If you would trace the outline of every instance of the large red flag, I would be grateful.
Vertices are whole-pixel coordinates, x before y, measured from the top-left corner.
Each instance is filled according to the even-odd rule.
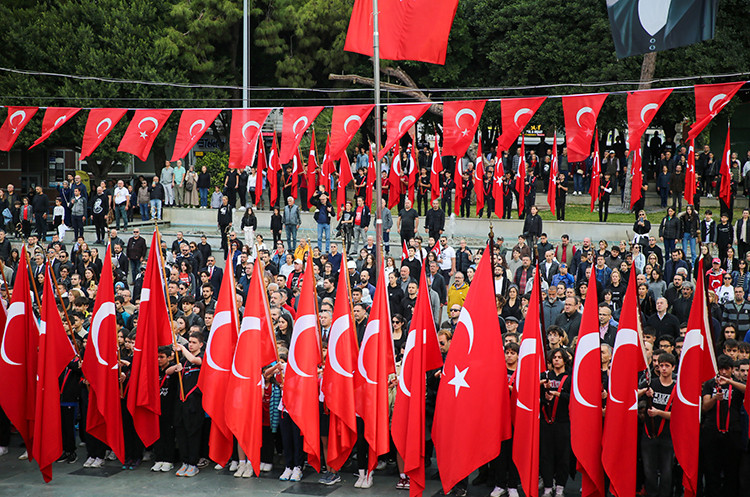
[[[243,449],[257,477],[260,469],[260,450],[262,442],[263,390],[265,384],[261,369],[277,360],[275,338],[270,316],[270,311],[263,282],[263,270],[260,258],[256,258],[248,294],[252,297],[247,300],[231,368],[232,375],[228,377],[226,392],[226,423],[237,439],[239,446]]]
[[[272,207],[276,204],[278,197],[278,173],[281,169],[281,163],[279,159],[279,155],[276,134],[274,133],[271,152],[268,157],[267,180],[270,191],[270,202]]]
[[[426,271],[422,271],[420,288],[415,305],[402,361],[392,418],[392,437],[395,445],[404,462],[404,472],[410,477],[410,497],[422,496],[425,486],[425,442],[426,418],[425,413],[426,375],[428,371],[441,367],[443,362],[438,342],[430,301],[429,287],[426,277]]]
[[[570,413],[571,447],[577,459],[577,467],[582,475],[582,497],[604,497],[604,473],[601,460],[602,444],[602,397],[600,339],[599,330],[597,293],[593,291],[586,298],[575,354],[572,382],[572,394],[569,405]],[[596,270],[592,269],[589,283],[592,289],[596,288]]]
[[[299,176],[302,166],[301,153],[298,147],[292,158],[291,186],[292,190],[292,196],[296,199],[298,196]]]
[[[346,258],[342,258],[332,323],[328,338],[328,349],[321,387],[329,413],[329,431],[327,451],[327,464],[334,471],[338,471],[347,460],[356,442],[357,437],[355,407],[355,393],[354,372],[357,363],[358,349],[356,331],[351,313],[348,275]]]
[[[295,424],[299,427],[304,440],[304,448],[308,456],[308,462],[316,471],[320,471],[321,461],[320,450],[319,391],[317,370],[322,361],[321,339],[318,327],[316,304],[316,282],[313,271],[313,264],[309,260],[302,281],[297,313],[289,347],[287,368],[284,377],[284,405]]]
[[[504,211],[504,192],[503,194],[504,186],[504,167],[502,159],[502,154],[498,148],[493,176],[493,197],[495,201],[495,213],[497,217],[502,219]]]
[[[30,286],[26,245],[22,247],[11,300],[7,313],[7,319],[0,345],[0,377],[3,383],[3,395],[0,395],[0,405],[12,424],[22,437],[27,448],[33,448],[32,440],[34,432],[35,404],[35,389],[37,374],[39,331],[33,308]]]
[[[450,155],[456,156],[458,160],[463,157],[474,138],[486,101],[487,100],[473,100],[471,101],[449,101],[444,103],[443,114],[443,154]]]
[[[340,214],[344,210],[346,199],[346,186],[351,182],[353,182],[353,177],[347,156],[345,153],[339,163],[339,172],[337,184],[337,204],[338,208],[337,212]]]
[[[159,420],[161,413],[161,404],[158,361],[157,363],[158,347],[172,344],[174,339],[165,296],[165,284],[162,273],[159,232],[155,231],[152,238],[141,296],[134,353],[128,390],[127,407],[133,418],[135,429],[145,446],[150,446],[158,440],[160,435]]]
[[[378,160],[382,160],[385,155],[400,139],[419,119],[429,108],[431,104],[427,103],[417,103],[413,104],[392,104],[387,107],[386,124],[387,137],[385,145],[381,149]]]
[[[209,458],[223,465],[231,458],[233,447],[233,435],[226,422],[226,400],[227,382],[231,376],[230,371],[238,336],[238,308],[237,310],[234,272],[230,269],[223,272],[222,282],[216,305],[215,313],[205,352],[205,360],[199,376],[198,387],[203,394],[202,401],[203,408],[211,419],[211,426],[209,442]],[[231,254],[224,267],[231,268]]]
[[[322,110],[324,106],[316,106],[314,107],[285,107],[283,113],[280,158],[280,164],[286,164],[291,161],[294,154],[305,132]]]
[[[693,204],[694,198],[697,191],[697,181],[695,167],[695,159],[694,140],[690,139],[688,143],[688,154],[686,164],[687,164],[685,178],[686,186],[684,192],[684,198],[688,204]]]
[[[431,166],[430,185],[431,183],[431,202],[438,198],[439,200],[441,194],[440,175],[443,170],[442,160],[437,134],[436,134]]]
[[[695,497],[698,483],[700,426],[701,410],[701,392],[703,383],[716,376],[717,371],[710,329],[710,315],[707,308],[705,288],[705,277],[702,272],[696,279],[696,287],[688,320],[688,324],[679,365],[670,421],[670,426],[676,458],[683,470],[683,486],[686,497]],[[701,257],[698,264],[703,262]]]
[[[366,105],[350,105],[334,106],[331,121],[331,141],[330,152],[333,158],[338,159],[343,157],[347,147],[374,107],[373,103]]]
[[[267,171],[268,166],[264,142],[262,138],[257,140],[258,148],[256,174],[256,195],[255,201],[256,205],[260,204],[261,199],[263,192],[263,171]]]
[[[116,108],[101,108],[97,109],[92,109],[89,113],[83,136],[80,156],[79,160],[83,160],[92,154],[113,129],[126,113],[128,109]]]
[[[379,54],[381,59],[398,60],[414,60],[444,65],[450,29],[458,6],[458,0],[447,0],[439,2],[428,0],[415,0],[407,2],[396,0],[381,0],[379,4]],[[344,50],[373,56],[373,3],[369,0],[355,0],[349,25]]]
[[[525,321],[524,332],[520,346],[516,376],[516,403],[513,442],[513,460],[518,470],[524,493],[530,497],[538,497],[539,455],[540,391],[540,379],[542,372],[546,370],[546,365],[540,313],[540,284],[539,269],[537,264],[531,296]]]
[[[388,176],[389,190],[388,207],[392,208],[399,203],[401,191],[401,173],[402,175],[399,150],[398,146],[394,146],[394,147],[391,159],[391,165]]]
[[[376,163],[374,160],[372,152],[372,148],[368,146],[368,167],[367,172],[366,205],[371,207],[373,202],[373,192],[375,188],[376,178],[377,172]],[[375,206],[375,208],[380,209],[382,206]]]
[[[695,139],[711,121],[729,102],[738,91],[745,84],[745,80],[741,82],[725,83],[717,84],[695,85],[696,122],[692,125],[688,133],[687,139]]]
[[[364,435],[369,447],[369,471],[373,471],[377,465],[377,457],[390,450],[388,383],[389,375],[395,374],[395,360],[388,295],[386,285],[378,284],[376,289],[368,322],[360,347],[355,378],[355,389],[356,411],[364,423]],[[381,265],[378,281],[385,281],[384,265]]]
[[[81,110],[80,108],[66,108],[50,107],[46,109],[42,124],[42,131],[41,135],[28,149],[32,149],[46,140],[52,133],[58,129]]]
[[[484,157],[482,152],[481,139],[478,142],[477,157],[476,155],[475,166],[473,176],[474,184],[474,188],[476,195],[476,209],[477,215],[479,215],[479,211],[483,209],[485,201],[484,194]]]
[[[38,107],[29,107],[9,106],[7,117],[0,129],[0,151],[9,151],[17,139],[21,132],[38,110]]]
[[[443,488],[446,492],[478,467],[496,457],[500,453],[501,442],[511,437],[510,401],[501,334],[494,305],[487,305],[488,299],[494,299],[494,287],[490,257],[482,257],[461,311],[450,350],[447,356],[437,396],[432,435]],[[490,254],[491,250],[488,246],[484,254]],[[486,412],[492,412],[493,416],[486,416]]]
[[[33,448],[30,452],[37,461],[45,482],[52,480],[52,465],[62,452],[62,439],[59,377],[68,365],[75,357],[76,353],[65,331],[55,300],[55,293],[52,287],[52,279],[47,264],[42,302],[38,357],[38,363]]]
[[[94,308],[90,331],[82,368],[83,374],[90,384],[89,403],[86,426],[87,432],[103,442],[111,448],[120,461],[125,461],[119,378],[118,345],[114,299],[114,288],[111,257],[104,257],[102,273]],[[105,254],[111,254],[109,246]],[[156,426],[158,434],[158,420]]]
[[[524,213],[525,205],[525,181],[527,173],[526,171],[527,165],[525,153],[525,139],[522,133],[521,137],[522,141],[520,152],[520,158],[517,171],[516,170],[515,186],[518,196],[518,200],[517,204],[519,217],[523,211]]]
[[[175,144],[172,156],[171,161],[175,161],[186,156],[188,152],[192,149],[215,120],[222,109],[187,109],[182,112],[175,140]]]
[[[143,109],[136,110],[132,120],[123,136],[118,148],[118,152],[124,152],[133,154],[142,161],[146,161],[155,140],[157,136],[172,113],[172,110],[164,109]]]
[[[594,154],[591,175],[591,179],[589,191],[590,195],[590,209],[592,213],[594,210],[595,204],[600,195],[601,175],[601,162],[598,137],[598,134],[595,129],[594,136]]]
[[[554,134],[550,168],[549,177],[547,199],[548,205],[552,214],[556,215],[556,193],[559,170],[559,165],[557,151],[557,143],[556,130]]]
[[[306,174],[307,174],[308,196],[308,202],[311,200],[317,188],[317,184],[316,177],[318,165],[317,163],[316,142],[314,127],[311,131],[311,139]]]
[[[247,165],[252,164],[257,148],[258,141],[261,136],[261,130],[272,109],[233,109],[230,133],[230,147],[229,168],[243,168]]]
[[[409,164],[408,179],[408,192],[407,190],[408,197],[413,204],[414,201],[415,194],[418,172],[418,164],[416,156],[416,148],[415,143],[412,143],[409,154],[408,159]]]
[[[598,115],[608,94],[595,94],[562,96],[564,114],[568,157],[569,162],[578,162],[583,161],[590,155],[592,139]]]
[[[502,152],[509,150],[512,144],[516,141],[518,136],[528,123],[547,97],[532,97],[530,98],[509,98],[501,100],[502,132],[497,141],[497,156],[502,158]]]
[[[610,479],[610,491],[617,497],[634,496],[636,491],[637,432],[638,427],[637,394],[639,372],[647,368],[641,333],[641,326],[635,272],[631,272],[630,279],[623,302],[621,317],[616,336],[610,371],[607,408],[604,422],[602,442],[602,462],[605,472]]]
[[[460,215],[460,205],[462,202],[464,197],[463,178],[464,171],[463,162],[462,158],[456,161],[454,176],[455,187],[454,210],[455,215],[458,216]]]
[[[725,145],[720,168],[720,173],[721,179],[719,197],[726,205],[729,205],[731,198],[731,183],[732,179],[731,166],[731,155],[730,132],[730,125],[728,124]]]
[[[330,198],[331,188],[331,180],[330,175],[334,172],[335,166],[331,157],[330,150],[330,133],[326,140],[326,146],[324,150],[324,156],[321,165],[321,173],[319,177],[320,184],[323,185]]]

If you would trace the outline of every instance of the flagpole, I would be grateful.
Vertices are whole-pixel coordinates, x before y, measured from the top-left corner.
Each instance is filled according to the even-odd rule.
[[[378,0],[372,0],[373,10],[373,66],[374,76],[375,134],[375,173],[376,195],[375,207],[376,213],[375,229],[376,235],[376,264],[378,267],[383,260],[383,254],[382,249],[383,241],[382,210],[381,206],[382,202],[382,184],[380,170],[380,160],[379,155],[381,144],[380,72],[379,47],[379,41]]]
[[[55,291],[59,300],[61,306],[68,326],[69,331],[68,335],[72,340],[74,348],[78,357],[82,359],[77,341],[73,333],[73,328],[65,305],[58,287],[58,283],[52,267],[50,267],[50,274],[52,278],[54,285]],[[4,271],[3,273],[3,280],[5,280]],[[6,286],[7,288],[7,281]]]

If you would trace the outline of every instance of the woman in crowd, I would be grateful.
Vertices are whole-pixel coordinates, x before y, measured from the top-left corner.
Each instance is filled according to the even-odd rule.
[[[184,204],[188,207],[198,207],[200,204],[200,197],[198,183],[198,176],[193,165],[190,165],[188,170],[185,176],[184,183],[185,194],[184,195]]]

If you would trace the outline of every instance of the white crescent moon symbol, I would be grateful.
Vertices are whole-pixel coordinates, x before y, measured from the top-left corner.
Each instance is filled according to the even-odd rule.
[[[159,127],[159,123],[157,119],[153,117],[149,116],[144,118],[139,121],[138,125],[138,129],[141,129],[141,125],[145,122],[149,122],[153,123],[154,127],[152,131],[154,131]]]
[[[517,111],[514,116],[514,124],[518,124],[517,122],[520,116],[524,114],[532,114],[532,112],[530,108],[522,108]]]
[[[46,333],[46,328],[47,324],[46,321],[41,320],[40,322],[39,329],[39,336],[47,334]],[[37,382],[38,380],[39,379],[37,375]]]
[[[431,175],[437,176],[436,175],[438,174],[435,170],[434,166],[437,159],[437,155],[438,154],[434,153],[431,165]]]
[[[368,377],[368,373],[364,365],[363,360],[364,352],[368,342],[373,336],[379,334],[379,319],[376,319],[369,322],[366,328],[360,348],[358,359],[358,369],[363,378],[370,384],[376,385],[378,382],[373,381]]]
[[[727,95],[723,93],[719,93],[712,98],[709,103],[709,111],[713,111],[713,108],[716,103],[726,98],[728,96]]]
[[[402,128],[405,123],[409,123],[410,124],[416,122],[416,118],[415,117],[411,115],[407,115],[407,116],[403,118],[400,122],[398,126],[398,131],[400,134]]]
[[[345,370],[341,365],[338,360],[336,348],[339,340],[343,334],[348,328],[349,320],[349,316],[341,316],[332,324],[329,335],[328,348],[328,356],[331,367],[335,372],[342,376],[349,378],[353,378],[353,373]]]
[[[100,136],[102,134],[100,131],[100,127],[101,125],[106,123],[108,125],[107,126],[104,131],[106,132],[107,131],[111,128],[112,124],[112,120],[109,118],[103,118],[97,125],[95,130],[96,134]]]
[[[211,353],[211,349],[214,336],[221,327],[231,323],[231,311],[221,311],[215,315],[212,325],[211,334],[207,343],[205,354],[208,365],[213,369],[226,372],[230,369],[221,367],[214,361]]]
[[[408,356],[411,351],[415,346],[417,331],[414,329],[409,332],[405,346],[405,349],[401,364],[401,369],[398,378],[398,384],[400,389],[407,397],[411,397],[411,393],[408,389],[404,381],[404,376],[406,367],[406,363]]]
[[[534,355],[536,352],[537,344],[536,346],[537,339],[528,338],[522,340],[519,351],[518,363],[517,367],[516,378],[521,378],[521,370],[524,358],[529,355]],[[517,406],[527,411],[531,412],[531,409],[522,403],[520,395],[517,398]]]
[[[254,127],[260,129],[260,124],[257,122],[252,120],[247,122],[243,125],[241,132],[242,136],[247,140],[249,140],[248,139],[245,133],[246,133],[247,128],[252,127]],[[247,143],[250,143],[250,141],[247,141]]]
[[[150,300],[150,289],[148,288],[142,288],[141,293],[141,302],[145,302]]]
[[[457,324],[463,323],[466,328],[469,339],[469,345],[467,353],[471,353],[473,345],[474,337],[474,329],[472,317],[466,307],[462,307]]]
[[[297,174],[298,170],[298,165],[299,167],[298,160],[298,156],[295,154],[293,157],[293,166],[292,175]]]
[[[400,168],[400,159],[398,154],[394,153],[393,157],[392,166],[398,176],[401,176],[402,172]]]
[[[295,373],[301,377],[312,377],[312,374],[305,373],[298,367],[296,359],[296,343],[299,337],[306,331],[315,328],[317,324],[315,316],[311,314],[298,317],[295,323],[292,337],[289,348],[288,357],[288,363]]]
[[[23,123],[25,121],[27,113],[23,110],[18,110],[11,115],[9,119],[10,124],[13,125],[14,123],[13,121],[15,117],[20,116],[21,116],[21,121],[20,119],[19,124]]]
[[[294,133],[295,133],[295,137],[298,133],[297,132],[297,125],[301,122],[303,122],[303,130],[306,128],[309,122],[308,118],[306,116],[302,116],[295,121],[292,128]]]
[[[685,357],[689,350],[694,347],[698,347],[702,349],[702,343],[703,341],[701,333],[699,329],[692,329],[685,335],[681,357]],[[676,384],[677,395],[681,402],[692,407],[697,407],[699,404],[689,401],[683,394],[681,388],[682,370],[678,370],[678,376]]]
[[[53,126],[53,129],[57,128],[57,127],[66,121],[67,117],[64,115],[62,116],[60,116],[55,122]]]
[[[7,313],[6,327],[5,332],[3,335],[2,342],[0,342],[0,356],[7,365],[19,366],[23,364],[12,361],[8,356],[5,349],[5,342],[11,328],[10,324],[15,317],[25,315],[25,306],[24,302],[14,302],[9,307]]]
[[[360,116],[358,115],[351,115],[344,121],[344,125],[343,127],[345,132],[348,133],[347,127],[350,122],[355,121],[359,123],[360,125],[362,124],[362,120]]]
[[[590,112],[593,116],[593,109],[587,106],[582,108],[577,112],[576,116],[576,120],[579,127],[581,126],[580,122],[580,118],[585,114]]]
[[[104,302],[95,314],[91,323],[91,341],[98,361],[101,365],[108,366],[108,364],[101,356],[99,346],[99,335],[102,324],[105,319],[111,316],[115,317],[115,307],[113,302]]]
[[[472,125],[477,122],[476,121],[476,113],[472,110],[467,108],[463,108],[456,113],[455,120],[456,126],[460,127],[459,121],[462,116],[465,115],[470,115],[472,118]]]
[[[587,401],[580,392],[579,387],[579,380],[578,382],[580,367],[581,363],[589,353],[600,348],[600,341],[598,336],[594,333],[590,333],[583,336],[579,341],[576,350],[573,373],[573,391],[575,399],[583,406],[593,408],[597,407]]]
[[[241,324],[241,328],[238,337],[238,349],[239,347],[239,341],[242,334],[246,331],[260,331],[260,319],[257,317],[251,316],[249,317],[244,317]],[[232,361],[231,371],[233,375],[238,378],[245,380],[251,380],[251,378],[242,375],[237,371],[236,366],[235,360],[237,355],[236,351]]]
[[[649,103],[644,106],[641,110],[640,117],[643,123],[645,124],[645,114],[650,110],[657,110],[659,106],[655,103]]]
[[[617,332],[615,346],[611,361],[613,365],[616,354],[620,348],[628,345],[637,346],[638,342],[638,334],[634,329],[624,328]],[[614,402],[622,404],[624,402],[615,398],[612,388],[612,377],[610,374],[609,385],[609,398]]]
[[[200,125],[200,129],[199,132],[203,131],[205,128],[206,124],[205,120],[201,119],[198,119],[192,123],[189,129],[189,133],[191,137],[195,135],[193,133],[193,129],[196,125]]]

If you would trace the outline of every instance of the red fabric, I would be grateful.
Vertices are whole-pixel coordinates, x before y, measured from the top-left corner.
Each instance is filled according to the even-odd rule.
[[[399,150],[398,146],[394,146],[394,147],[391,159],[391,166],[389,171],[388,180],[389,185],[388,208],[392,208],[399,203],[401,191],[401,167]]]
[[[688,146],[687,166],[685,171],[686,175],[685,179],[686,185],[684,192],[684,198],[688,204],[692,204],[697,190],[697,179],[695,169],[695,161],[694,140],[690,140]]]
[[[543,316],[540,315],[540,288],[539,269],[538,264],[534,276],[534,282],[525,322],[524,332],[520,346],[516,376],[516,402],[513,441],[513,460],[518,470],[524,493],[530,497],[538,497],[539,453],[540,393],[540,375],[546,368],[541,322]]]
[[[41,135],[28,149],[32,149],[46,140],[52,133],[58,129],[81,110],[80,108],[66,108],[50,107],[46,109],[42,124],[42,131]]]
[[[48,265],[47,264],[43,293],[38,358],[38,378],[36,386],[36,402],[33,447],[30,451],[36,459],[45,482],[52,480],[52,465],[63,451],[62,439],[59,378],[68,364],[75,358],[76,353],[66,333],[58,310]]]
[[[344,157],[339,162],[340,171],[339,172],[337,186],[337,197],[338,213],[342,212],[344,209],[346,201],[346,186],[351,182],[353,182],[353,177],[348,159],[344,153]]]
[[[417,103],[415,104],[406,104],[402,105],[396,104],[389,105],[387,109],[386,120],[386,127],[387,137],[386,142],[380,152],[378,160],[381,160],[386,154],[406,133],[420,118],[429,108],[431,104],[427,103]],[[381,32],[381,40],[383,36]]]
[[[167,307],[161,258],[159,253],[160,241],[159,231],[155,231],[151,242],[142,291],[134,352],[128,391],[127,406],[133,418],[135,429],[145,446],[149,446],[156,442],[160,436],[159,419],[161,412],[161,405],[158,364],[157,359],[159,346],[174,344],[173,332]]]
[[[270,191],[270,200],[271,206],[275,206],[278,198],[278,173],[281,169],[281,163],[279,158],[279,154],[276,134],[274,132],[273,139],[272,148],[268,158],[267,179]]]
[[[599,148],[598,134],[595,129],[594,136],[594,154],[591,175],[590,190],[589,188],[590,198],[590,209],[592,213],[594,211],[595,203],[599,198],[600,194],[601,178],[601,160]]]
[[[366,205],[372,206],[373,202],[373,191],[375,188],[376,178],[377,172],[376,163],[373,158],[372,149],[368,147],[368,165],[367,174],[366,197]],[[382,206],[375,206],[376,209],[380,209]]]
[[[262,127],[271,111],[271,109],[233,109],[230,132],[230,148],[229,167],[241,169],[248,165],[252,164],[256,151],[258,140],[261,135]]]
[[[101,143],[109,134],[126,113],[128,109],[116,108],[101,108],[90,110],[85,128],[82,142],[80,159],[81,161],[92,154]]]
[[[377,285],[367,326],[360,346],[357,370],[355,374],[355,400],[357,413],[364,421],[364,436],[369,446],[369,471],[373,471],[377,465],[377,457],[388,452],[390,448],[388,385],[388,376],[395,373],[395,360],[388,295],[386,285]],[[381,264],[378,281],[386,281],[383,264]]]
[[[525,188],[526,168],[527,166],[525,152],[525,140],[522,134],[522,142],[520,152],[520,158],[515,179],[515,187],[518,194],[517,202],[519,217],[525,208]]]
[[[354,371],[357,364],[358,350],[356,330],[351,313],[348,274],[346,257],[342,259],[331,327],[328,338],[328,349],[322,381],[322,388],[325,398],[325,404],[329,411],[329,432],[327,450],[327,462],[331,470],[338,472],[348,458],[356,442],[357,437],[355,409],[355,394]]]
[[[313,272],[313,262],[308,261],[301,288],[298,308],[288,352],[288,360],[284,378],[283,403],[292,419],[299,428],[304,440],[304,449],[308,456],[307,461],[319,473],[321,468],[318,376],[317,369],[322,360],[321,344],[316,307],[316,282]]]
[[[317,184],[316,177],[318,165],[317,163],[316,142],[314,127],[311,131],[312,135],[311,140],[308,158],[307,168],[306,175],[307,173],[308,196],[308,202],[311,200],[317,188]]]
[[[407,2],[396,0],[381,0],[379,4],[379,54],[381,59],[398,60],[413,60],[444,65],[449,35],[458,4],[458,0],[447,0],[439,2],[428,0],[414,0]],[[373,6],[371,0],[355,0],[349,25],[344,50],[373,56],[373,26],[372,22]]]
[[[256,205],[260,205],[261,198],[263,191],[263,171],[267,170],[268,166],[264,142],[262,138],[257,141],[258,147],[256,174],[256,197],[255,201]]]
[[[172,110],[164,109],[143,109],[136,110],[132,120],[123,136],[118,148],[118,152],[124,152],[133,154],[142,161],[146,161],[149,155],[150,151],[157,136],[172,113]]]
[[[324,155],[321,167],[320,182],[324,187],[330,198],[331,188],[331,180],[330,175],[335,171],[335,164],[334,164],[330,154],[330,135],[327,135],[326,146],[324,151]],[[337,219],[341,214],[341,210],[338,208]]]
[[[402,262],[409,258],[408,253],[408,247],[405,239],[402,242],[402,249],[401,262]]]
[[[228,379],[226,393],[226,419],[227,425],[237,439],[239,445],[245,453],[256,475],[259,475],[260,461],[260,450],[262,443],[263,403],[263,379],[262,368],[277,360],[274,332],[271,322],[269,305],[265,295],[262,264],[260,258],[256,258],[250,284],[249,294],[259,298],[248,298],[231,366],[231,375]]]
[[[21,132],[38,110],[38,107],[9,106],[8,109],[8,116],[0,129],[0,151],[9,151],[17,139]]]
[[[175,144],[172,156],[170,160],[175,161],[185,157],[201,138],[205,132],[216,119],[222,109],[187,109],[182,112],[175,140]]]
[[[227,382],[231,375],[230,370],[238,335],[238,311],[236,301],[234,271],[228,270],[223,272],[223,277],[216,305],[214,318],[205,350],[205,360],[201,368],[198,386],[203,395],[202,400],[203,408],[212,420],[209,444],[209,458],[223,465],[231,458],[233,447],[233,437],[226,421],[226,399]],[[225,267],[231,269],[231,254],[227,260]]]
[[[498,137],[497,152],[497,157],[502,157],[502,151],[508,151],[519,135],[547,97],[532,97],[530,98],[510,98],[501,100],[502,134]]]
[[[412,143],[408,159],[409,161],[408,182],[408,186],[407,190],[408,197],[413,204],[414,201],[415,193],[419,167],[416,156],[416,148],[414,143]]]
[[[484,159],[482,151],[481,138],[478,143],[478,146],[473,179],[474,179],[474,189],[476,193],[476,210],[478,216],[480,210],[483,209],[485,201],[484,194]]]
[[[33,449],[33,442],[35,410],[35,389],[37,374],[39,331],[33,311],[29,278],[25,276],[29,274],[26,245],[23,245],[17,270],[18,275],[16,279],[7,313],[7,320],[0,345],[0,376],[3,382],[3,395],[0,395],[0,405],[12,424],[23,438],[25,446]],[[28,454],[33,457],[33,451]]]
[[[453,204],[455,216],[458,217],[460,214],[460,205],[462,202],[464,197],[463,184],[463,172],[464,174],[463,159],[457,159],[454,171],[455,193],[454,204]]]
[[[88,432],[111,448],[120,461],[125,461],[123,435],[118,360],[118,339],[117,334],[111,257],[104,257],[102,274],[91,320],[91,328],[84,357],[82,371],[90,385],[90,398],[86,428]],[[107,254],[111,253],[108,246]],[[156,426],[158,434],[158,420]]]
[[[638,414],[637,403],[638,373],[647,368],[642,338],[635,271],[631,271],[630,279],[623,302],[622,311],[611,362],[607,405],[602,438],[602,462],[605,472],[610,479],[610,491],[616,496],[622,497],[636,495],[636,474]]]
[[[728,205],[731,199],[731,182],[732,178],[731,167],[731,155],[730,132],[730,128],[728,124],[725,145],[720,170],[721,181],[719,197]]]
[[[555,132],[553,142],[552,153],[548,186],[547,202],[551,212],[554,216],[556,213],[556,193],[559,170],[559,167],[557,151],[557,143],[556,130]]]
[[[425,469],[424,465],[425,451],[425,403],[426,387],[425,378],[428,371],[442,367],[443,362],[438,342],[436,329],[431,307],[426,275],[426,271],[422,271],[420,288],[425,290],[418,293],[404,351],[392,417],[392,437],[396,448],[404,461],[404,471],[410,479],[410,497],[421,496],[425,488]]]
[[[292,158],[292,171],[291,176],[292,196],[296,199],[298,196],[299,181],[299,177],[300,171],[302,167],[302,163],[301,154],[298,147]]]
[[[469,101],[453,101],[445,102],[443,106],[443,154],[450,155],[456,156],[458,160],[463,157],[474,138],[486,101],[487,100],[471,100]]]
[[[597,293],[593,291],[586,296],[575,355],[572,380],[572,392],[569,405],[570,416],[571,446],[577,460],[577,467],[582,475],[582,497],[604,497],[604,474],[601,460],[602,436],[601,360]],[[592,269],[589,281],[590,288],[596,288],[596,270]]]
[[[583,161],[590,156],[592,138],[594,134],[597,117],[608,94],[573,95],[562,97],[568,155],[569,162],[578,162]]]
[[[688,133],[687,139],[695,139],[711,121],[731,100],[737,92],[745,83],[745,81],[728,83],[699,85],[695,85],[696,122],[692,125]]]
[[[286,164],[290,162],[305,132],[322,110],[324,106],[317,106],[313,107],[285,107],[283,113],[280,158],[280,164]]]
[[[503,186],[504,168],[502,160],[502,153],[498,147],[496,150],[496,159],[493,177],[493,197],[495,201],[495,213],[497,217],[503,219],[504,203]],[[501,139],[498,136],[498,145]]]
[[[698,470],[702,384],[715,376],[717,372],[710,328],[710,315],[707,309],[704,276],[702,275],[695,280],[696,287],[688,320],[688,325],[678,370],[670,422],[670,426],[675,455],[683,470],[683,485],[686,497],[695,497],[698,483]],[[696,263],[702,268],[702,258]]]
[[[440,182],[441,178],[440,174],[443,170],[442,160],[438,140],[436,135],[432,159],[430,180],[431,188],[431,202],[441,197],[441,187]]]
[[[337,159],[343,157],[347,147],[355,135],[369,115],[374,107],[373,103],[366,105],[350,105],[334,106],[331,121],[331,155]]]

